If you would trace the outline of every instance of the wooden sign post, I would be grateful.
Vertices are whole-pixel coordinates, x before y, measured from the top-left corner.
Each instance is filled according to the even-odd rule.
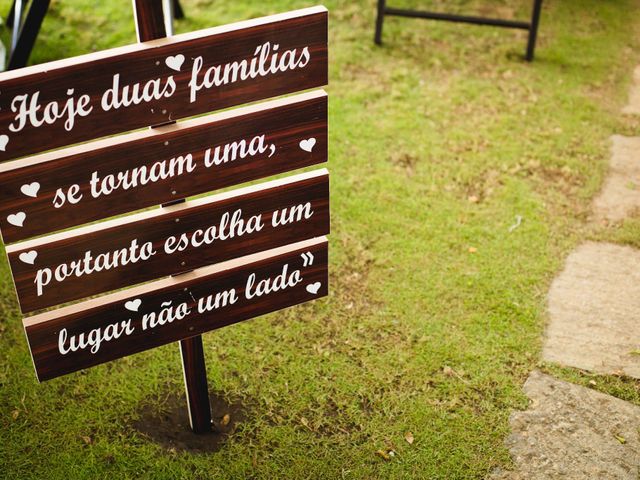
[[[327,84],[327,10],[320,6],[167,38],[160,1],[133,0],[139,44],[0,74],[0,162],[0,188],[0,227],[8,256],[37,377],[43,381],[172,342],[179,341],[192,431],[202,433],[212,430],[202,333],[328,295],[329,177],[325,168],[194,199],[186,198],[327,162],[327,94],[320,89],[297,93]],[[296,94],[247,106],[237,106],[286,94]],[[239,107],[219,113],[209,112],[228,107]]]
[[[184,378],[189,420],[194,433],[205,433],[211,430],[212,422],[203,344],[201,335],[180,340],[180,349]],[[154,0],[132,0],[133,4],[138,41],[143,42],[165,37],[166,31],[165,15],[161,4]],[[173,201],[162,206],[178,203],[183,199]]]

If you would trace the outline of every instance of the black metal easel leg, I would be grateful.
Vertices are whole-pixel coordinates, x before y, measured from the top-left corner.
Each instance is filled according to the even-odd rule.
[[[180,349],[181,353],[186,391],[190,424],[193,432],[197,434],[210,432],[212,427],[211,410],[209,398],[205,363],[202,336],[197,336],[180,341]]]
[[[27,63],[39,32],[42,23],[50,5],[50,0],[33,0],[22,27],[18,41],[14,50],[9,60],[7,70],[25,67]]]
[[[377,11],[376,24],[375,35],[374,40],[375,44],[380,45],[382,44],[382,32],[385,12],[386,4],[386,0],[378,0]]]
[[[385,15],[461,23],[527,30],[529,34],[525,58],[529,61],[533,60],[542,5],[542,0],[534,0],[531,22],[504,19],[454,14],[391,7],[387,7],[386,0],[378,0],[377,5],[377,11],[376,26],[374,40],[376,44],[381,45],[383,24]]]
[[[179,1],[180,0],[173,0],[174,10],[174,18],[177,19],[181,19],[185,17],[184,12]]]
[[[10,28],[12,28],[14,22],[15,8],[16,4],[16,0],[13,0],[8,14],[6,20],[6,25]],[[25,0],[23,7],[23,8],[27,6],[28,0]]]
[[[6,20],[6,25],[10,26],[13,25],[13,20],[15,13],[15,0],[13,0],[9,11]]]
[[[526,55],[526,61],[532,61],[534,57],[537,35],[541,12],[542,4],[542,0],[534,0],[534,3],[529,33]]]

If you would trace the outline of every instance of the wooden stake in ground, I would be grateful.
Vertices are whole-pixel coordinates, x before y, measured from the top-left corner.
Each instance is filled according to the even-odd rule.
[[[205,363],[204,358],[203,344],[201,334],[179,341],[183,369],[190,425],[195,434],[210,432],[212,423]],[[161,3],[156,0],[133,0],[133,7],[138,38],[140,42],[158,39],[166,36],[165,21]]]

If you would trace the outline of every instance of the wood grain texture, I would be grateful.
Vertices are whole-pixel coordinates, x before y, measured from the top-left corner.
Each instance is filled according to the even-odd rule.
[[[322,7],[311,8],[191,33],[36,66],[0,74],[0,162],[18,157],[151,125],[157,125],[178,119],[249,102],[321,86],[327,84],[327,11]],[[103,96],[113,85],[117,74],[119,98],[125,98],[124,87],[128,86],[129,97],[137,88],[140,98],[146,91],[147,97],[114,110],[102,104]],[[40,106],[35,121],[28,120],[23,126],[17,117],[23,103],[26,110]],[[205,79],[222,80],[210,88],[202,88],[192,99],[189,84],[192,78],[198,86]],[[83,101],[87,116],[75,115],[73,124],[67,123],[69,110],[80,111]],[[260,56],[258,46],[269,44],[269,49],[262,60],[251,63]],[[268,72],[241,78],[245,67],[247,72]],[[310,54],[307,62],[298,61],[305,50]],[[198,58],[202,58],[202,68],[193,70]],[[49,113],[52,123],[43,120],[45,112]],[[270,70],[273,61],[277,68]],[[176,85],[172,92],[171,81]],[[66,108],[69,101],[73,108]]]
[[[137,36],[139,42],[149,41],[165,37],[167,34],[164,21],[163,7],[161,2],[157,0],[132,0]]]
[[[9,243],[112,216],[323,162],[327,161],[327,96],[322,90],[298,95],[182,122],[178,124],[143,131],[11,162],[0,165],[0,225],[4,242]],[[73,185],[78,185],[77,196],[83,196],[78,203],[66,202],[57,208],[56,194],[61,188],[66,198]],[[21,226],[9,223],[8,219],[19,212],[26,214]],[[300,141],[315,141],[310,152],[301,148]],[[225,161],[217,165],[211,161],[217,158]],[[38,185],[37,192],[28,190],[34,184]],[[107,194],[113,185],[121,185]]]
[[[117,300],[103,302],[97,305],[95,300],[50,313],[24,320],[25,328],[38,378],[43,381],[205,332],[328,295],[328,254],[326,238],[320,238],[248,257],[235,262],[232,268],[223,268],[211,273],[205,269],[184,275],[184,280],[176,279],[169,285],[162,281],[163,287],[145,286],[146,292],[142,294],[139,288],[113,295]],[[253,274],[256,281],[270,279],[274,281],[278,276],[291,280],[284,283],[287,287],[249,298],[245,294],[249,277]],[[224,302],[223,295],[219,295],[218,308],[200,314],[197,305],[201,299],[232,291],[237,293],[236,302]],[[169,316],[161,316],[163,303],[165,313],[170,307],[176,311],[184,305],[190,312],[180,319],[168,320]],[[105,334],[117,331],[111,325],[122,326],[129,325],[117,338],[113,334],[108,341]],[[76,346],[86,344],[86,348],[69,349],[73,337]],[[102,340],[93,353],[96,342],[87,343],[89,338]],[[308,252],[312,254],[314,260],[309,264]],[[166,320],[152,327],[153,321]]]
[[[329,182],[327,170],[322,169],[275,181],[107,222],[11,245],[7,249],[22,312],[28,312],[223,261],[232,258],[329,233]],[[292,218],[290,222],[273,226],[273,221]],[[185,239],[184,250],[179,246]],[[259,224],[263,224],[261,229],[253,228]],[[104,265],[117,265],[111,269]]]
[[[205,359],[202,335],[192,337],[180,340],[179,345],[182,363],[189,420],[192,429],[196,434],[210,432],[212,427],[212,415],[208,387]]]

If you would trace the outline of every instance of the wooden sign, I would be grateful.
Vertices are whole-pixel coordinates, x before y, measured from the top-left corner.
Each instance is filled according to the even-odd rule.
[[[137,31],[143,43],[0,74],[0,226],[21,309],[30,316],[22,319],[39,381],[46,380],[179,340],[191,423],[194,432],[211,431],[211,418],[201,333],[328,295],[328,289],[329,177],[325,168],[199,198],[185,199],[328,161],[327,93],[314,89],[328,84],[327,10],[315,7],[166,38],[161,3],[155,0],[133,0]],[[216,113],[209,112],[257,101],[264,102]],[[283,98],[266,100],[304,90],[312,90]],[[34,312],[71,303],[45,312]]]
[[[314,7],[286,13],[147,42],[0,74],[0,161],[152,125],[157,125],[231,106],[321,86],[327,84],[327,10],[323,7]]]
[[[325,296],[328,291],[327,256],[327,238],[319,238],[203,268],[182,276],[162,280],[139,287],[25,319],[24,324],[38,378],[42,381],[202,333],[260,315]]]
[[[21,308],[27,312],[181,272],[263,250],[329,233],[329,189],[328,172],[324,169],[238,190],[102,223],[67,232],[11,245],[7,249]]]
[[[212,115],[159,128],[146,130],[15,161],[0,164],[0,225],[4,242],[8,243],[147,207],[327,161],[327,96],[322,90],[307,93]]]

